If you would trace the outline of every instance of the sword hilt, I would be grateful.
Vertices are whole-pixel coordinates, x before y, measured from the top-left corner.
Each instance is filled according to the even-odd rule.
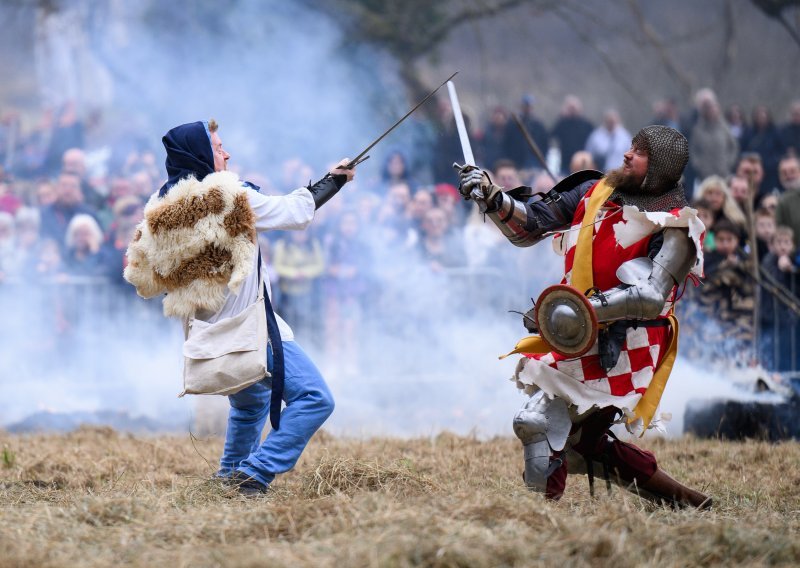
[[[345,165],[340,168],[349,170],[354,168],[356,166],[370,158],[370,155],[367,155],[363,157],[352,161]]]

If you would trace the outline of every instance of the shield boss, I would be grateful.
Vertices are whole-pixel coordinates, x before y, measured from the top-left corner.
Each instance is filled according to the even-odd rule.
[[[596,315],[587,298],[576,289],[566,285],[554,285],[544,290],[536,303],[535,317],[540,334],[556,353],[566,357],[578,357],[588,352],[597,339],[598,323]]]

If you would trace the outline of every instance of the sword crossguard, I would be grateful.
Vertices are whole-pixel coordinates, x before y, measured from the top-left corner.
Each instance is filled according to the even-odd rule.
[[[461,165],[456,162],[454,162],[452,167],[459,172],[465,170],[469,171],[469,169],[477,169],[477,166],[469,164],[467,164]]]

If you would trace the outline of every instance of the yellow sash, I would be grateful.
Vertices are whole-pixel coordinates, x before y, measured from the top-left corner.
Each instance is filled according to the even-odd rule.
[[[614,189],[603,179],[598,183],[588,201],[577,240],[570,280],[570,285],[583,293],[593,287],[593,262],[592,257],[595,217]],[[669,377],[677,355],[678,335],[679,330],[678,321],[673,314],[669,318],[672,330],[666,352],[645,393],[637,404],[633,411],[633,416],[627,420],[629,424],[640,418],[643,423],[643,433],[650,424],[657,408]],[[512,354],[543,354],[552,350],[541,336],[528,336],[519,341],[514,350],[500,358],[504,358]]]
[[[606,182],[604,177],[597,185],[589,198],[578,236],[571,275],[569,284],[582,293],[593,287],[593,272],[592,247],[595,223],[595,219],[602,205],[607,201],[613,190]]]
[[[645,393],[634,408],[632,417],[628,418],[627,423],[630,424],[638,419],[643,421],[642,435],[649,426],[658,406],[677,356],[679,327],[678,320],[675,315],[671,314],[668,319],[672,328],[666,352],[661,362],[655,370],[654,375]]]

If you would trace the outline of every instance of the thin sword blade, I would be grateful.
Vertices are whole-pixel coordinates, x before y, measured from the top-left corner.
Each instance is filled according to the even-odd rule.
[[[455,72],[447,79],[443,82],[418,103],[402,117],[387,130],[376,139],[344,167],[344,169],[350,169],[362,161],[362,157],[366,155],[370,150],[405,120],[415,111],[434,95],[439,89],[450,81],[454,77],[459,73]]]
[[[464,156],[465,165],[469,165],[476,166],[466,127],[464,121],[462,112],[454,84],[448,79],[447,85],[452,108],[461,145]]]

